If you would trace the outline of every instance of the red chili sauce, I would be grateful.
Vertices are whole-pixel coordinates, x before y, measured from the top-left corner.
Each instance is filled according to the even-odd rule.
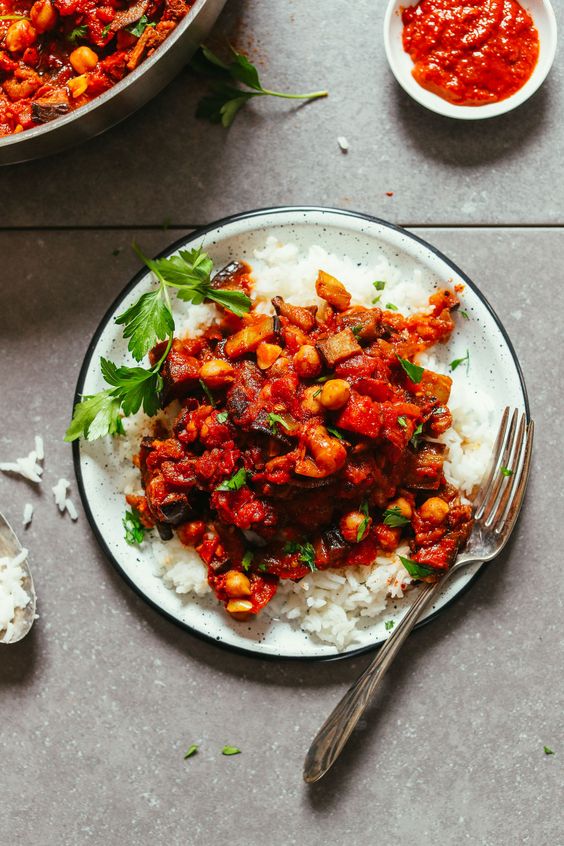
[[[402,9],[403,33],[403,46],[414,62],[413,76],[422,87],[456,105],[477,106],[506,99],[522,87],[530,77],[538,60],[539,50],[539,37],[531,16],[514,0],[422,0],[416,5]]]

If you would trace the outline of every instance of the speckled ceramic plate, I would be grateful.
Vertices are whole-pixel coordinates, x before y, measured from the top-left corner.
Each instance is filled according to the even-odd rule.
[[[463,305],[471,319],[460,321],[446,349],[453,358],[469,350],[472,363],[466,382],[471,396],[485,391],[495,403],[495,414],[507,405],[528,411],[526,389],[516,356],[503,326],[477,287],[439,251],[410,233],[384,221],[348,211],[313,208],[279,208],[251,212],[228,218],[198,231],[170,246],[161,256],[168,256],[188,244],[203,245],[219,268],[234,258],[253,260],[253,250],[262,247],[268,234],[306,249],[313,243],[366,265],[382,255],[403,274],[419,269],[423,279],[439,285],[464,284]],[[240,623],[231,620],[211,597],[180,596],[164,585],[141,549],[128,546],[123,537],[123,474],[116,471],[112,438],[93,443],[74,443],[75,467],[83,505],[98,540],[115,567],[148,603],[194,634],[233,649],[269,657],[321,660],[353,655],[379,645],[387,636],[383,619],[364,627],[360,640],[341,653],[288,623],[272,620],[264,611],[254,622]],[[98,365],[100,355],[126,361],[126,345],[113,318],[131,304],[149,286],[149,274],[143,270],[129,283],[102,320],[86,354],[77,385],[77,395],[92,394],[104,388]],[[453,577],[423,621],[428,621],[467,587],[480,570],[477,564]],[[411,594],[388,609],[386,619],[400,616]]]

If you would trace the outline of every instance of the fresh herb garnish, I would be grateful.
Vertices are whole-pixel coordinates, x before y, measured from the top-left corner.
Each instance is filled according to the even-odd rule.
[[[411,445],[416,449],[418,448],[420,436],[421,436],[423,428],[423,424],[419,424],[416,428],[410,440]]]
[[[298,560],[306,566],[313,572],[317,571],[317,568],[315,564],[315,550],[312,544],[308,542],[301,544],[295,541],[290,541],[285,544],[284,548],[284,552],[290,554],[299,553]]]
[[[224,423],[228,421],[229,416],[228,412],[225,410],[218,413],[216,418],[218,423]]]
[[[368,503],[365,501],[361,503],[359,508],[360,512],[364,515],[364,519],[362,521],[359,525],[357,532],[356,539],[357,543],[361,542],[363,539],[370,523],[370,517]]]
[[[105,38],[107,37],[111,29],[111,22],[106,24],[102,31],[102,37]]]
[[[512,476],[514,471],[511,469],[504,466],[503,465],[500,469],[500,473],[501,472],[503,476],[508,477]]]
[[[222,755],[229,756],[235,755],[241,753],[241,750],[239,748],[232,746],[227,745],[223,747],[222,751]]]
[[[553,755],[555,754],[553,750],[550,748],[546,746],[543,747],[544,751],[544,754],[547,755]]]
[[[134,36],[138,38],[140,37],[147,27],[155,27],[157,22],[150,22],[146,14],[143,14],[139,20],[134,24],[125,29]]]
[[[191,757],[197,753],[199,748],[197,744],[192,744],[188,749],[185,754],[184,757],[185,760]]]
[[[86,37],[88,30],[87,25],[80,25],[72,30],[66,37],[66,40],[74,44],[78,42],[77,41]]]
[[[265,562],[261,562],[258,567],[258,570],[261,572],[266,572],[268,568],[268,566]]]
[[[250,550],[247,550],[242,558],[241,565],[244,572],[248,572],[254,556]]]
[[[212,394],[210,390],[203,380],[199,379],[199,383],[201,387],[211,406],[215,408],[216,403]]]
[[[387,509],[383,513],[383,520],[384,524],[394,528],[410,524],[410,520],[403,515],[399,506],[395,505]]]
[[[467,350],[465,356],[454,360],[450,362],[449,366],[452,371],[456,370],[461,364],[466,363],[466,369],[468,373],[469,367],[469,351]]]
[[[319,388],[314,392],[312,396],[313,398],[317,398],[322,392],[322,388]]]
[[[418,384],[421,382],[424,372],[424,368],[417,365],[403,358],[398,355],[397,358],[405,372],[413,383]]]
[[[324,383],[333,378],[334,378],[332,374],[327,375],[323,376],[315,380],[317,382],[316,383],[320,384]]]
[[[399,557],[402,564],[412,578],[422,578],[431,575],[437,575],[436,570],[409,559],[400,555]]]
[[[407,428],[407,419],[403,416],[399,416],[397,419],[398,424],[403,428]]]
[[[176,289],[178,298],[198,304],[209,298],[239,316],[250,310],[250,300],[243,292],[211,288],[212,259],[199,248],[181,251],[179,255],[166,259],[153,260],[146,258],[138,247],[134,245],[136,253],[155,275],[159,284],[158,289],[144,294],[131,306],[116,318],[116,323],[124,325],[123,336],[129,339],[128,348],[136,360],[140,361],[159,340],[167,341],[163,354],[151,368],[119,366],[101,357],[100,364],[103,378],[110,387],[94,395],[84,395],[74,409],[73,418],[64,438],[68,443],[81,437],[92,440],[111,434],[124,434],[120,413],[128,416],[137,412],[141,406],[147,415],[153,416],[160,406],[159,395],[164,385],[159,371],[170,350],[173,338],[174,324],[168,287]]]
[[[219,491],[237,491],[247,484],[248,472],[244,467],[238,470],[231,478],[223,482],[215,489]]]
[[[460,314],[464,319],[468,320],[470,319],[468,314],[466,311],[462,310],[461,309]]]
[[[335,437],[340,440],[344,440],[344,436],[336,427],[329,425],[326,424],[326,428],[329,433]]]
[[[372,283],[375,288],[377,291],[381,291],[385,288],[386,282],[381,280],[377,280]]]
[[[357,339],[359,338],[362,331],[362,326],[360,325],[356,325],[350,328],[353,334]]]
[[[398,307],[395,304],[391,303],[387,303],[384,307],[388,310],[394,311],[398,311]]]
[[[126,511],[122,521],[125,531],[125,539],[128,544],[133,545],[140,544],[144,539],[145,532],[147,531],[146,527],[142,524],[138,513],[134,508],[130,511]]]
[[[372,304],[375,305],[379,303],[381,299],[381,296],[379,295],[373,299],[372,300]]]
[[[273,91],[262,87],[257,69],[248,58],[231,48],[232,62],[224,62],[207,47],[202,46],[190,63],[195,72],[211,78],[210,93],[199,102],[196,112],[197,117],[206,118],[213,123],[220,123],[225,127],[229,127],[240,109],[252,98],[262,96],[271,96],[289,99],[312,100],[328,96],[328,91],[319,91],[302,94],[292,94]],[[243,84],[246,88],[237,87],[237,83]]]
[[[276,413],[272,412],[268,414],[268,424],[271,429],[275,431],[278,424],[282,425],[286,430],[290,430],[291,426],[287,422],[285,419]]]
[[[389,631],[394,628],[395,622],[394,620],[387,620],[389,621],[385,621],[385,628],[388,632]]]

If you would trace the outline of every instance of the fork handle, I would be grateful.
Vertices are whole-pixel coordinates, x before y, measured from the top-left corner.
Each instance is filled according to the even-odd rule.
[[[381,681],[389,668],[404,642],[425,609],[434,599],[446,580],[444,578],[434,583],[424,583],[419,595],[365,671],[349,689],[324,723],[314,739],[306,756],[303,775],[306,782],[312,783],[322,778],[338,758]]]

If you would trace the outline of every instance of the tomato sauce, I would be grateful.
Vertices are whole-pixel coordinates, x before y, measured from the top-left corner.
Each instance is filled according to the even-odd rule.
[[[422,87],[452,103],[469,106],[478,106],[506,99],[522,87],[530,77],[538,60],[539,50],[539,37],[531,16],[516,0],[467,0],[460,2],[449,0],[422,0],[418,4],[402,9],[403,33],[403,46],[414,62],[413,76]]]

